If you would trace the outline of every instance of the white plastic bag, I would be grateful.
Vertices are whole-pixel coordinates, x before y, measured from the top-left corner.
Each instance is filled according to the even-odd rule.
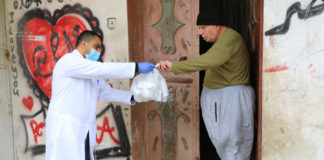
[[[133,80],[131,87],[131,91],[133,95],[136,102],[146,102],[152,100],[159,102],[166,102],[167,100],[168,94],[168,90],[166,81],[156,68],[153,71],[145,74],[142,73],[135,77]]]

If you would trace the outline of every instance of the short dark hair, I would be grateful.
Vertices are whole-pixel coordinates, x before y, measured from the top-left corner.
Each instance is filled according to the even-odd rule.
[[[102,42],[102,37],[97,33],[93,31],[89,30],[86,30],[82,32],[78,37],[76,42],[75,47],[76,48],[79,46],[82,41],[85,41],[89,43],[89,42],[93,40],[94,36],[97,36]]]

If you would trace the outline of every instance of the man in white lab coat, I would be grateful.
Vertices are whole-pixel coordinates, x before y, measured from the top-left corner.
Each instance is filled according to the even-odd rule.
[[[84,160],[87,156],[87,159],[93,159],[93,152],[96,136],[96,107],[98,98],[105,101],[113,101],[131,104],[132,95],[130,91],[115,90],[106,84],[103,78],[132,78],[136,72],[146,73],[154,70],[154,65],[146,62],[138,63],[105,63],[97,62],[100,56],[102,39],[99,35],[92,31],[85,31],[80,34],[76,43],[76,49],[71,53],[64,55],[56,64],[53,72],[52,89],[52,94],[46,121],[46,160]],[[87,138],[90,145],[85,146]]]

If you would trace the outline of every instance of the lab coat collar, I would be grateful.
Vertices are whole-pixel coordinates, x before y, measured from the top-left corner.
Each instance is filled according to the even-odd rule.
[[[80,52],[76,49],[74,49],[72,53],[73,54],[78,56],[84,58]]]

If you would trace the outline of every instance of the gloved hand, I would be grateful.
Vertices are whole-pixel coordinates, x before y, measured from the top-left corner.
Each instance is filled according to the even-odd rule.
[[[147,73],[153,71],[155,67],[155,65],[151,63],[145,62],[139,62],[141,63],[137,63],[137,68],[138,66],[137,70],[138,68],[138,72],[143,73]]]

